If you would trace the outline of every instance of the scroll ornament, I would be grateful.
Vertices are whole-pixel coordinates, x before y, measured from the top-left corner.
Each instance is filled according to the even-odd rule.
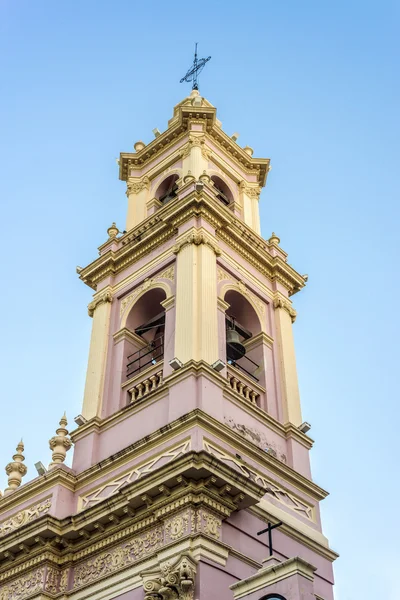
[[[145,600],[193,600],[194,594],[196,566],[193,560],[187,555],[182,555],[174,565],[167,563],[161,567],[159,572],[155,573],[143,573],[142,576],[145,595]]]
[[[297,314],[290,301],[286,299],[281,297],[277,297],[274,301],[274,307],[275,309],[280,308],[284,309],[290,316],[293,324],[294,321],[295,322]]]
[[[221,255],[221,251],[217,244],[211,239],[203,233],[198,231],[193,231],[195,232],[191,232],[177,243],[173,248],[174,254],[178,254],[186,245],[192,245],[190,244],[198,245],[205,244],[212,248],[212,249],[217,256]]]
[[[104,292],[95,298],[88,306],[88,316],[93,317],[95,310],[100,304],[108,302],[111,303],[113,299],[111,293],[109,292]]]

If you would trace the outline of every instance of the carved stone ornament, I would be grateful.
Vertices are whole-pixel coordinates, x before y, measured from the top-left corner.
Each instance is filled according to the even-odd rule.
[[[246,194],[248,197],[258,199],[261,192],[261,188],[258,186],[253,186],[245,181],[243,180],[239,183],[239,188],[241,192]]]
[[[90,317],[93,317],[95,310],[100,304],[109,302],[110,303],[112,302],[113,298],[112,299],[112,294],[108,291],[107,291],[100,294],[88,305],[88,313]]]
[[[27,472],[27,467],[23,463],[25,458],[23,454],[24,449],[24,445],[21,439],[16,448],[16,453],[12,456],[13,461],[7,464],[5,468],[6,473],[8,477],[8,486],[5,490],[4,494],[9,494],[18,488],[21,484],[22,478]]]
[[[56,435],[52,437],[49,441],[49,446],[52,451],[52,462],[49,466],[49,469],[52,469],[63,463],[66,457],[66,452],[71,448],[72,444],[71,440],[68,435],[68,431],[65,426],[68,424],[65,412],[59,423],[60,427],[56,431]]]
[[[179,241],[173,248],[174,254],[178,254],[186,245],[192,245],[190,244],[198,245],[205,244],[212,248],[217,256],[221,255],[221,251],[217,244],[205,234],[201,232],[197,231],[193,231],[188,234]]]
[[[34,520],[47,513],[51,506],[51,499],[47,499],[46,501],[40,503],[23,510],[19,512],[15,515],[4,521],[0,524],[0,538],[14,531],[20,527]]]
[[[192,558],[186,554],[180,556],[179,559],[172,564],[168,562],[161,565],[157,572],[147,572],[141,574],[145,596],[145,600],[193,600],[194,596],[196,565]]]
[[[0,600],[23,600],[35,594],[43,591],[45,569],[43,567],[34,571],[31,571],[4,585],[0,585]]]
[[[126,195],[128,196],[131,194],[137,194],[141,192],[141,191],[145,189],[149,189],[150,185],[150,181],[148,177],[146,176],[141,179],[129,181],[127,184],[127,188]]]
[[[295,322],[297,314],[290,301],[280,296],[276,298],[275,297],[273,305],[275,309],[280,308],[284,309],[290,316],[293,324],[293,322]]]
[[[73,589],[97,581],[101,578],[129,566],[147,555],[152,554],[163,547],[164,541],[163,530],[161,527],[157,527],[137,536],[130,541],[101,553],[95,557],[81,563],[75,567],[74,580]]]
[[[127,296],[122,299],[120,306],[120,316],[122,316],[126,309],[128,305],[132,305],[134,300],[138,296],[143,292],[149,289],[154,284],[162,279],[166,279],[174,282],[175,269],[173,265],[163,271],[152,278],[146,278],[143,283]]]

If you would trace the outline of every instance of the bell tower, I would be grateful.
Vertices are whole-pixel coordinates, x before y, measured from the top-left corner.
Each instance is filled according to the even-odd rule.
[[[119,178],[126,183],[127,209],[126,232],[121,233],[113,222],[94,262],[78,270],[80,279],[95,292],[88,308],[92,329],[83,404],[76,429],[69,434],[65,414],[50,444],[54,455],[49,471],[20,487],[22,447],[10,467],[11,490],[0,502],[0,534],[16,512],[34,515],[21,525],[7,547],[0,545],[0,593],[14,582],[18,564],[25,579],[31,572],[32,588],[27,583],[19,600],[41,591],[44,598],[147,600],[311,599],[332,600],[332,563],[336,557],[321,530],[319,502],[328,494],[312,481],[308,454],[313,443],[301,415],[292,326],[297,316],[290,299],[305,285],[307,279],[291,267],[275,233],[266,241],[260,234],[259,200],[268,175],[270,160],[254,158],[251,147],[242,148],[224,132],[214,107],[194,89],[174,110],[167,129],[147,144],[137,141],[133,151],[119,155]],[[72,470],[64,465],[65,453],[74,444]],[[26,572],[28,555],[37,557]],[[32,509],[46,502],[45,512]],[[269,533],[258,535],[267,526]]]

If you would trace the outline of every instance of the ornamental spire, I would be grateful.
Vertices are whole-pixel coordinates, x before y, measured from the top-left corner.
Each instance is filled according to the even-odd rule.
[[[66,453],[70,448],[72,444],[70,437],[68,435],[68,430],[66,429],[67,421],[65,412],[64,414],[59,422],[60,427],[56,431],[56,435],[52,437],[49,441],[49,446],[52,451],[52,461],[49,466],[49,470],[55,468],[60,465],[64,463],[66,457]]]
[[[5,468],[6,473],[8,476],[8,487],[5,489],[4,494],[8,494],[16,490],[21,484],[22,478],[27,472],[27,467],[23,463],[25,456],[22,454],[24,450],[24,445],[22,439],[19,443],[16,448],[16,453],[12,456],[13,461],[7,464]]]

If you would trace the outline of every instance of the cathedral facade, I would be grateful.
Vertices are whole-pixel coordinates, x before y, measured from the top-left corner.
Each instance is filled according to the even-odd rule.
[[[214,107],[195,90],[175,107],[166,132],[157,132],[151,143],[136,142],[133,152],[119,155],[119,178],[126,182],[128,203],[126,233],[112,224],[94,262],[78,270],[79,278],[95,292],[87,310],[93,322],[82,411],[72,432],[64,414],[50,444],[53,462],[27,483],[22,441],[7,468],[8,486],[0,500],[0,600],[50,599],[143,600],[316,600],[333,600],[333,562],[337,556],[322,533],[319,506],[328,493],[312,481],[308,453],[314,441],[306,434],[310,426],[302,420],[292,327],[297,315],[290,298],[304,287],[306,279],[291,267],[275,233],[267,241],[260,236],[259,197],[270,167],[268,159],[255,159],[251,147],[243,148],[223,131]],[[66,452],[73,452],[72,468],[65,466]]]

